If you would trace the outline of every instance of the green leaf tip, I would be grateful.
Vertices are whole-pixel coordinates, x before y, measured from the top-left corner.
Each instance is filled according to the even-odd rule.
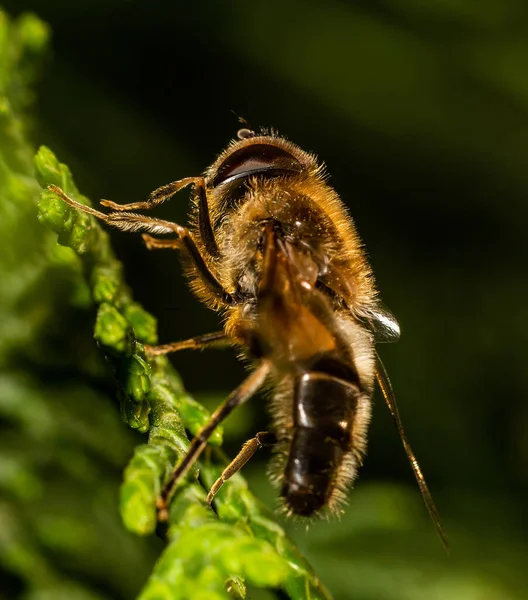
[[[156,345],[158,341],[157,326],[157,319],[144,310],[142,306],[135,302],[129,302],[124,307],[124,314],[133,327],[137,340],[144,344]]]
[[[51,35],[51,29],[48,24],[43,21],[33,13],[23,13],[18,20],[18,32],[21,45],[26,49],[29,54],[41,56],[48,45]]]
[[[120,507],[122,519],[127,529],[139,535],[147,535],[153,533],[157,524],[156,502],[160,489],[160,481],[163,470],[163,464],[167,457],[163,456],[164,452],[147,445],[141,445],[136,448],[134,456],[125,470],[123,483],[120,492]]]
[[[119,380],[125,384],[123,390],[132,401],[138,404],[144,402],[151,387],[151,368],[149,364],[138,355],[131,355],[120,361],[116,374]]]
[[[74,211],[61,200],[48,186],[55,185],[61,188],[69,195],[75,197],[85,204],[88,200],[79,194],[70,171],[67,166],[59,162],[54,153],[45,146],[41,146],[34,158],[37,179],[40,185],[44,188],[40,196],[38,217],[41,223],[46,224],[54,231],[59,234],[59,243],[72,248],[77,254],[81,255],[90,251],[101,250],[99,240],[106,236],[90,216],[79,211]]]
[[[122,282],[123,272],[121,263],[118,261],[111,261],[107,263],[99,264],[94,266],[91,278],[92,295],[95,302],[99,304],[104,302],[113,304],[120,305],[129,301],[128,295],[123,288]]]
[[[246,597],[246,588],[243,581],[240,577],[233,577],[226,582],[226,590],[232,600],[244,600]]]
[[[38,218],[41,223],[46,224],[56,233],[61,234],[65,231],[70,231],[72,226],[71,212],[68,206],[61,201],[56,194],[49,190],[45,189],[41,194],[38,206],[39,209]]]
[[[54,153],[47,146],[41,146],[35,155],[34,162],[37,180],[42,187],[46,188],[50,185],[56,185],[64,189],[66,193],[78,193],[73,183],[70,171],[65,165],[60,163]]]
[[[97,315],[94,334],[95,339],[104,347],[105,351],[112,355],[119,357],[124,354],[131,354],[134,349],[134,340],[132,326],[116,307],[107,302],[103,302],[100,306]]]

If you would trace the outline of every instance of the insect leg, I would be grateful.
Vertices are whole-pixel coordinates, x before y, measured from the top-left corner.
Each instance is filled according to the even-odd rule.
[[[208,423],[201,429],[193,440],[187,453],[172,473],[161,494],[157,504],[159,521],[167,521],[167,515],[168,504],[176,483],[184,476],[198,458],[206,446],[209,438],[217,426],[237,407],[245,403],[263,384],[270,371],[270,362],[262,361],[258,367],[238,386],[216,410],[210,418]]]
[[[275,444],[275,436],[268,432],[258,432],[255,437],[249,440],[243,445],[241,450],[231,462],[224,470],[221,475],[212,486],[207,496],[207,501],[210,505],[214,498],[225,482],[235,474],[250,460],[257,450],[265,446]]]
[[[115,211],[149,210],[165,202],[182,189],[192,184],[197,185],[200,181],[203,185],[204,181],[202,177],[188,177],[170,183],[160,187],[150,193],[146,201],[137,202],[125,204],[121,204],[108,200],[101,200],[101,204],[106,207],[110,208]]]
[[[204,177],[188,177],[165,185],[153,191],[148,197],[146,201],[131,203],[122,205],[109,200],[101,200],[102,205],[116,211],[149,210],[165,202],[182,189],[192,184],[198,195],[199,225],[200,235],[208,252],[211,256],[218,256],[219,252],[210,219],[205,182]]]
[[[207,266],[188,229],[178,224],[155,218],[150,218],[136,213],[124,212],[115,212],[106,214],[79,203],[70,198],[58,186],[50,185],[48,189],[59,196],[62,200],[71,206],[95,217],[120,230],[134,232],[145,231],[156,234],[176,234],[179,238],[173,241],[174,247],[185,252],[193,263],[204,284],[214,296],[224,304],[233,304],[232,296],[227,293]]]
[[[214,333],[206,334],[181,341],[162,345],[155,346],[145,345],[145,352],[151,356],[157,356],[175,352],[186,349],[197,350],[201,350],[207,348],[224,348],[234,345],[236,342],[229,337],[223,332],[216,332]]]
[[[182,245],[180,239],[159,239],[152,236],[148,234],[142,234],[142,237],[148,250],[163,249],[181,249]]]

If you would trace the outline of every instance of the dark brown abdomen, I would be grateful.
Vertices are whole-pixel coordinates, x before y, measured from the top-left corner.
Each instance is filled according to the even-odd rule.
[[[327,504],[335,487],[339,469],[346,454],[352,450],[352,423],[356,414],[358,399],[360,392],[355,382],[345,380],[330,373],[311,371],[303,374],[296,381],[294,393],[294,423],[293,434],[286,464],[281,494],[288,508],[296,515],[308,517],[313,515]]]

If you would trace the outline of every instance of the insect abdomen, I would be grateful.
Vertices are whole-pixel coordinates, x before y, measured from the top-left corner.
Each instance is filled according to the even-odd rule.
[[[311,516],[328,504],[336,485],[337,476],[345,455],[351,451],[353,442],[352,437],[353,421],[356,414],[360,392],[356,384],[324,372],[310,371],[300,376],[296,382],[294,394],[294,404],[293,434],[286,464],[281,494],[289,510],[298,515],[307,517]]]

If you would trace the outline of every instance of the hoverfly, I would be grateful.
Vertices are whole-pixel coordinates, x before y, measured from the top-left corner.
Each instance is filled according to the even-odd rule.
[[[192,289],[201,301],[223,315],[223,331],[146,349],[150,356],[210,347],[235,346],[252,365],[251,374],[224,400],[192,442],[188,452],[175,468],[158,501],[159,520],[167,519],[167,507],[178,479],[185,475],[204,449],[212,432],[230,413],[264,387],[271,391],[272,432],[260,432],[246,444],[208,493],[209,504],[220,488],[263,444],[274,444],[273,472],[287,513],[307,518],[338,508],[364,459],[375,379],[395,422],[427,508],[445,548],[447,543],[433,499],[402,427],[392,387],[374,346],[376,341],[396,341],[400,330],[394,317],[380,305],[372,274],[353,222],[336,192],[327,184],[324,166],[313,156],[274,132],[242,130],[202,176],[184,178],[154,190],[146,201],[122,205],[106,200],[100,202],[112,211],[108,215],[75,202],[54,185],[49,188],[70,205],[124,231],[141,232],[148,249],[178,249]],[[185,187],[192,187],[190,228],[137,213],[159,206]]]

